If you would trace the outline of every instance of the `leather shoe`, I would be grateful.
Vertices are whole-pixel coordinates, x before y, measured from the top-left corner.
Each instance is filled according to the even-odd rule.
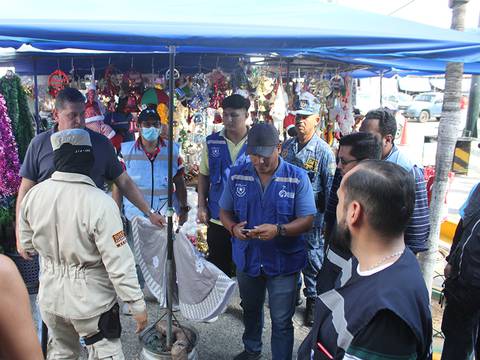
[[[256,353],[252,353],[245,350],[244,351],[234,357],[233,360],[257,360],[262,359],[262,355],[261,352]]]
[[[306,306],[304,322],[305,326],[312,327],[314,323],[314,319],[315,313],[314,315],[315,303],[315,299],[313,298],[307,298],[306,301]]]

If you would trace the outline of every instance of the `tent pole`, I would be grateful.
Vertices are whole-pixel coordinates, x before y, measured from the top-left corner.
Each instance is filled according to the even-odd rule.
[[[34,78],[34,97],[35,103],[34,107],[35,109],[35,113],[36,133],[39,134],[40,132],[40,126],[39,107],[38,88],[37,67],[37,59],[33,58]]]
[[[380,74],[380,107],[383,107],[383,69]]]
[[[173,129],[174,123],[173,119],[174,109],[175,83],[174,75],[175,63],[175,46],[169,46],[169,101],[168,132],[168,186],[167,237],[168,241],[167,248],[167,261],[168,277],[167,300],[167,336],[166,340],[167,344],[167,349],[171,349],[173,344],[172,333],[172,319],[173,315],[172,313],[173,291],[174,285],[173,281],[174,277],[173,244],[173,171],[172,167],[173,157]]]

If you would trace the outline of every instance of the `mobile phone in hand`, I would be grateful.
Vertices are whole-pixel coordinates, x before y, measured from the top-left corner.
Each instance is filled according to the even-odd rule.
[[[249,233],[251,231],[255,229],[250,229],[244,228],[242,229],[241,230],[242,234],[246,234],[245,235]]]

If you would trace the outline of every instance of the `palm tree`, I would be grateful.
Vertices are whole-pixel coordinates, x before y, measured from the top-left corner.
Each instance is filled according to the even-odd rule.
[[[420,255],[420,260],[425,280],[430,293],[432,288],[434,269],[437,257],[438,245],[440,231],[441,213],[447,189],[448,179],[448,174],[451,168],[458,131],[460,124],[460,109],[461,89],[463,73],[463,63],[448,63],[446,69],[446,79],[444,99],[443,104],[441,118],[438,131],[438,139],[435,168],[436,175],[433,187],[432,198],[430,208],[430,223],[431,227],[428,243],[430,249]],[[451,29],[460,31],[464,31],[465,16],[467,4],[470,0],[449,0],[449,6],[452,10],[452,20]]]

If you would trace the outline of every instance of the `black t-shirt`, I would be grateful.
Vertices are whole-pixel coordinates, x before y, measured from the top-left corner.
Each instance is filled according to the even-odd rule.
[[[417,353],[417,340],[414,334],[408,325],[399,317],[390,310],[382,310],[376,314],[369,324],[356,335],[345,354],[344,359],[366,360],[370,359],[383,360],[413,360],[418,358]]]
[[[52,146],[50,140],[50,136],[56,131],[52,129],[36,136],[30,143],[23,163],[20,170],[20,176],[39,183],[49,178],[54,171],[54,159]],[[89,132],[95,161],[90,176],[97,186],[103,189],[105,181],[113,181],[122,174],[123,170],[112,145],[105,136],[86,128],[85,130]]]

